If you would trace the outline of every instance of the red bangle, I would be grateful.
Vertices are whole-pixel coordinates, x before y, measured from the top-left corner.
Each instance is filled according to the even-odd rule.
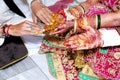
[[[7,25],[6,35],[9,36],[10,34],[9,35],[9,30],[11,26],[11,24],[9,25]]]
[[[65,10],[62,10],[59,12],[62,16],[63,14],[63,16],[66,20],[66,15],[64,11]]]

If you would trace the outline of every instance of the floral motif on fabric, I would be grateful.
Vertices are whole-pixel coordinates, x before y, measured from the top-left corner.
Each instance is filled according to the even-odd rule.
[[[93,63],[92,64],[94,67],[95,72],[103,76],[107,79],[114,80],[118,80],[119,79],[120,71],[120,57],[118,57],[118,52],[120,56],[120,49],[118,48],[107,48],[109,49],[107,54],[102,54],[104,53],[99,52],[99,50],[92,56],[94,57],[89,58],[89,61]],[[117,54],[117,58],[116,59],[115,54]]]
[[[59,56],[61,59],[62,66],[65,72],[66,78],[66,80],[79,80],[78,76],[78,72],[75,66],[74,62],[75,61],[71,59],[70,56],[70,54],[69,56],[67,52],[66,54],[66,51],[62,49],[56,48],[51,47],[43,43],[41,46],[41,51],[45,52],[49,52],[47,51],[52,52],[59,54]],[[53,74],[54,73],[56,72],[54,71],[53,73],[53,69],[51,70]],[[51,61],[50,58],[49,61]],[[51,68],[50,65],[49,67]],[[54,68],[53,66],[52,68]],[[58,75],[57,77],[59,77]],[[51,54],[52,54],[52,53],[51,52]],[[53,61],[53,63],[54,63],[54,62]],[[51,63],[51,65],[52,65],[52,64]],[[55,75],[56,74],[54,74],[54,75]]]
[[[104,5],[100,4],[96,4],[96,5],[90,7],[89,10],[85,15],[86,16],[92,16],[98,14],[103,14],[109,11],[109,9]]]
[[[108,7],[113,11],[116,11],[120,9],[120,0],[101,0],[101,3],[106,5]]]

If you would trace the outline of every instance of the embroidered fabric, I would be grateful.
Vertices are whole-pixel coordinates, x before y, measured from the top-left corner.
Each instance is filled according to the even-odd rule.
[[[117,47],[112,47],[96,49],[85,51],[84,52],[85,55],[83,59],[85,59],[85,63],[88,62],[92,63],[90,64],[93,69],[96,74],[97,72],[97,75],[105,77],[107,79],[112,80],[116,80],[120,79],[120,50],[119,46]],[[59,55],[59,56],[61,59],[62,66],[64,71],[65,71],[66,80],[80,80],[82,78],[83,78],[82,80],[86,80],[88,79],[83,79],[85,78],[84,77],[89,78],[91,77],[85,74],[81,73],[80,74],[82,67],[81,70],[78,66],[79,65],[81,64],[77,64],[77,65],[76,67],[75,59],[77,58],[76,55],[76,54],[72,54],[72,53],[74,53],[74,51],[69,52],[67,49],[63,49],[63,45],[62,48],[58,45],[60,44],[59,41],[57,41],[59,44],[54,45],[54,39],[53,42],[52,42],[47,39],[48,40],[43,40],[43,43],[41,47],[41,51],[46,52],[54,52],[50,54],[50,55],[54,53],[60,54]],[[92,16],[98,14],[103,14],[108,13],[112,11],[115,11],[115,7],[118,6],[120,6],[120,0],[100,0],[100,3],[90,7],[88,12],[85,12],[87,13],[83,16]],[[92,75],[91,79],[95,80],[95,78]],[[97,80],[101,78],[99,77],[97,78],[96,79]],[[72,58],[70,54],[71,52],[72,55]],[[59,11],[54,11],[57,12]],[[120,9],[119,7],[118,9]],[[57,77],[59,77],[58,75]],[[80,76],[81,75],[83,76]]]
[[[120,58],[115,58],[115,56],[113,56],[117,53],[120,53],[120,51],[119,47],[112,47],[110,48],[98,49],[95,53],[95,54],[90,57],[85,58],[90,62],[92,62],[93,67],[96,73],[98,73],[98,74],[103,76],[107,79],[113,80],[117,80],[120,79],[118,76],[119,76],[120,72],[120,66],[116,66],[120,64]],[[97,14],[101,14],[108,13],[112,11],[115,11],[115,7],[120,6],[120,3],[119,5],[120,1],[118,0],[101,0],[101,4],[105,5],[104,6],[104,7],[97,5],[90,7],[89,12],[85,15],[90,16]]]
[[[104,48],[98,49],[94,55],[90,57],[86,57],[86,61],[87,60],[92,63],[92,64],[94,68],[95,72],[103,76],[107,79],[114,80],[118,80],[119,79],[120,69],[120,64],[119,66],[120,62],[120,57],[117,56],[120,54],[120,48],[118,47],[114,48],[116,47],[111,47],[109,48]]]

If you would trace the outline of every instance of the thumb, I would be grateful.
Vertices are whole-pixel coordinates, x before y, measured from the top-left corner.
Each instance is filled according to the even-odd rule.
[[[33,23],[37,24],[37,18],[33,13],[32,15]]]
[[[85,29],[87,31],[94,33],[96,33],[96,30],[90,26],[86,26]]]

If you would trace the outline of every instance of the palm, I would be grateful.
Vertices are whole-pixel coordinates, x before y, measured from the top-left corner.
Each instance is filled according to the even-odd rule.
[[[72,48],[70,49],[77,50],[90,49],[94,48],[99,47],[103,44],[103,41],[101,39],[101,34],[96,30],[95,30],[88,26],[88,30],[84,33],[82,33],[78,35],[73,36],[65,40],[64,45],[68,48]]]
[[[74,22],[72,21],[66,21],[66,22],[62,24],[55,29],[55,32],[51,32],[50,35],[57,34],[61,34],[65,33],[68,29],[73,27],[74,26]]]

